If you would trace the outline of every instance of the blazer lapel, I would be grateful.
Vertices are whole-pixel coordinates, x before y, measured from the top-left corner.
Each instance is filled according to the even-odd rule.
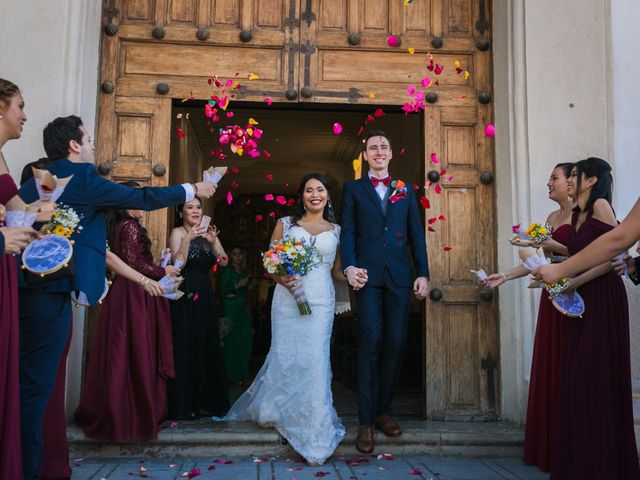
[[[373,202],[379,213],[384,217],[385,213],[383,210],[381,200],[377,192],[371,183],[368,177],[364,177],[361,181],[361,185]]]

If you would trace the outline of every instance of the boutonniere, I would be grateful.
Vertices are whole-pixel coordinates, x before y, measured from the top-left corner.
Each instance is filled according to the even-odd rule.
[[[393,190],[388,200],[395,204],[398,200],[407,198],[407,189],[406,185],[401,179],[391,181],[391,186]]]

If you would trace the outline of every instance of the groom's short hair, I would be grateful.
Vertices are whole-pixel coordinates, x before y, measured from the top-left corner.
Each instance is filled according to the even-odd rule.
[[[364,140],[362,150],[363,148],[363,152],[366,151],[369,139],[373,137],[379,137],[377,136],[384,137],[388,141],[390,149],[391,149],[391,141],[389,137],[384,131],[378,130],[374,130],[367,133]]]

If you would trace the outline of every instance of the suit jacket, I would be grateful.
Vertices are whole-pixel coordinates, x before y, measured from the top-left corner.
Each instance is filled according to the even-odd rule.
[[[185,201],[186,193],[183,186],[132,188],[117,184],[101,177],[98,173],[95,165],[87,163],[74,163],[66,159],[54,160],[47,169],[59,178],[73,176],[57,203],[64,204],[74,209],[81,218],[80,225],[83,230],[76,230],[70,239],[74,241],[75,275],[45,283],[35,288],[51,292],[60,292],[83,291],[91,304],[97,303],[104,289],[104,279],[106,272],[106,231],[105,210],[119,208],[128,209],[153,210],[179,204]],[[32,178],[21,187],[19,193],[22,199],[29,203],[38,199],[35,183]],[[27,287],[20,274],[20,288]]]
[[[343,186],[341,212],[341,240],[340,249],[343,268],[351,266],[368,269],[368,285],[377,286],[383,285],[385,267],[395,284],[402,287],[412,287],[414,279],[409,252],[411,251],[415,267],[415,276],[429,277],[424,227],[420,219],[420,212],[412,184],[406,183],[407,197],[394,203],[389,200],[389,192],[383,203],[367,176],[359,180],[346,182]]]

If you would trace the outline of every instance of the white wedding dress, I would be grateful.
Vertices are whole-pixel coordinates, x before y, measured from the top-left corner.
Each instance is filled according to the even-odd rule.
[[[272,337],[270,350],[264,364],[250,387],[232,406],[224,420],[252,420],[266,427],[274,427],[306,461],[321,464],[331,455],[344,436],[345,431],[334,408],[331,388],[330,343],[336,301],[331,271],[339,241],[340,227],[334,224],[334,230],[312,236],[303,227],[291,225],[290,216],[279,220],[284,226],[284,236],[314,243],[323,258],[322,263],[301,279],[307,299],[312,311],[311,315],[300,315],[294,298],[286,288],[278,284],[275,289],[272,307]]]

